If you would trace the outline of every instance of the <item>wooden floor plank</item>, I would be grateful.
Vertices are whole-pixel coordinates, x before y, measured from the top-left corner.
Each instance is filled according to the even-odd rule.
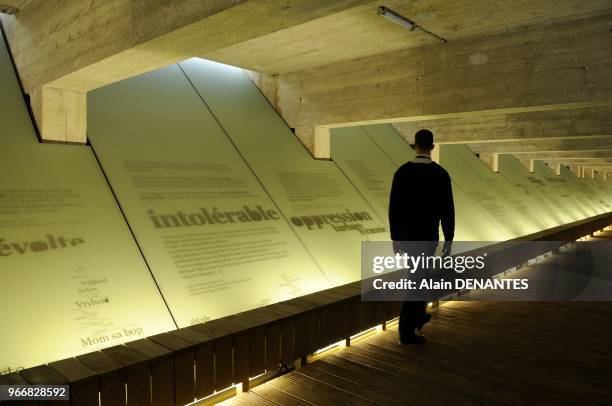
[[[268,384],[280,389],[280,388],[306,402],[316,405],[328,405],[341,404],[358,406],[359,405],[369,406],[375,403],[320,382],[294,372],[280,377],[269,382]]]
[[[452,330],[452,333],[477,338],[480,346],[489,343],[495,348],[502,348],[508,352],[513,353],[551,364],[557,364],[560,356],[567,359],[562,367],[573,366],[572,374],[588,374],[588,380],[597,379],[597,374],[593,377],[588,373],[602,369],[598,364],[604,360],[610,361],[608,365],[612,364],[612,355],[608,351],[611,334],[606,334],[602,331],[588,333],[579,325],[572,329],[566,328],[559,331],[552,331],[546,327],[526,328],[523,323],[523,328],[518,330],[513,327],[511,332],[507,326],[515,326],[522,324],[505,318],[498,323],[494,322],[483,322],[455,315],[451,316],[447,313],[435,315],[436,324],[432,324],[433,332],[437,328]],[[509,334],[503,337],[499,337],[498,330],[505,327]],[[543,322],[533,320],[529,322],[534,324]],[[567,357],[567,353],[571,353],[572,357]],[[551,340],[551,336],[557,338]],[[529,351],[524,350],[529,347]]]
[[[369,359],[365,359],[347,357],[346,358],[336,354],[325,358],[323,362],[328,363],[348,371],[350,373],[343,376],[351,376],[348,374],[362,375],[367,378],[363,385],[370,385],[375,389],[388,394],[390,398],[404,400],[403,404],[422,405],[430,405],[437,397],[437,395],[432,398],[430,393],[422,388],[407,384],[407,376],[390,374],[386,370],[373,366],[368,363]],[[356,377],[354,379],[361,379]]]
[[[443,403],[447,402],[455,404],[486,404],[486,402],[477,402],[452,392],[433,386],[425,380],[419,380],[420,376],[400,365],[379,358],[375,359],[370,357],[371,354],[364,354],[363,350],[355,346],[354,351],[343,351],[336,354],[340,357],[374,369],[383,372],[388,376],[392,376],[404,379],[403,386],[398,387],[398,391],[408,390],[421,400],[433,403]]]
[[[423,376],[428,378],[428,384],[469,397],[483,398],[487,401],[508,404],[519,404],[532,403],[536,400],[541,403],[560,401],[564,398],[551,396],[544,390],[540,390],[536,387],[522,386],[508,380],[506,376],[498,376],[496,368],[492,366],[488,368],[474,368],[461,363],[466,360],[452,357],[441,350],[438,362],[432,362],[431,355],[428,360],[410,356],[410,348],[401,347],[394,343],[387,343],[381,340],[375,343],[367,343],[359,347],[371,352],[372,356],[404,362],[414,368]]]
[[[505,325],[518,325],[509,320],[500,320],[498,324],[492,323],[482,323],[477,320],[470,320],[445,314],[436,316],[436,323],[431,325],[432,329],[439,328],[450,327],[455,329],[458,334],[484,339],[489,338],[493,338],[496,346],[503,346],[522,350],[527,346],[531,348],[546,348],[551,349],[551,344],[556,349],[565,349],[570,347],[577,342],[592,344],[589,349],[596,353],[601,344],[600,339],[602,331],[597,334],[588,334],[581,330],[573,332],[568,329],[564,329],[560,331],[527,328],[526,326],[511,329],[507,329],[508,335],[500,338],[497,331]],[[561,338],[557,340],[549,340],[552,335]]]
[[[238,396],[229,399],[223,402],[217,403],[218,406],[234,405],[247,406],[278,406],[278,404],[271,401],[267,399],[262,397],[254,392],[250,391],[248,392],[242,393]]]
[[[315,368],[312,366],[308,366],[299,370],[298,373],[319,382],[347,392],[368,400],[374,403],[385,404],[402,404],[398,402],[394,402],[389,398],[388,393],[381,392],[374,387],[363,386],[343,377],[333,374],[328,373],[320,369]],[[405,400],[401,403],[405,404]]]
[[[512,346],[520,351],[527,346],[531,348],[544,348],[549,351],[541,352],[543,356],[552,352],[553,347],[561,351],[577,348],[581,350],[581,356],[590,356],[603,357],[612,361],[612,355],[608,351],[607,340],[612,334],[603,329],[596,331],[589,331],[579,325],[569,326],[559,329],[555,329],[532,325],[540,322],[530,321],[532,326],[508,318],[501,318],[491,321],[483,321],[466,317],[459,313],[454,314],[446,312],[435,316],[436,322],[443,326],[448,325],[463,333],[481,336],[493,337],[497,345]],[[497,331],[502,327],[511,334],[500,340]],[[551,336],[560,338],[554,340],[550,340]]]
[[[468,347],[486,362],[500,364],[499,372],[518,382],[524,382],[526,386],[537,380],[539,387],[553,392],[568,399],[573,397],[577,393],[581,393],[583,398],[590,398],[597,401],[608,394],[605,385],[609,378],[610,367],[605,358],[598,362],[596,358],[586,355],[577,348],[575,352],[568,348],[563,347],[563,342],[574,343],[578,348],[581,343],[575,343],[572,338],[565,335],[560,336],[558,340],[552,340],[546,345],[529,344],[527,340],[523,346],[513,342],[512,337],[504,337],[463,324],[449,322],[438,320],[429,331],[430,341],[440,340],[452,345]],[[587,373],[584,369],[599,369],[599,373]],[[468,357],[465,362],[471,363]],[[575,366],[571,367],[572,362]]]
[[[252,391],[262,397],[276,404],[284,406],[304,406],[309,404],[295,397],[288,393],[282,391],[270,385],[260,385],[262,386],[255,387]]]
[[[364,367],[360,365],[354,364],[359,371],[328,362],[329,357],[322,360],[318,360],[311,365],[312,370],[313,369],[326,374],[319,377],[333,380],[342,379],[358,386],[358,391],[365,397],[377,403],[388,405],[405,405],[409,403],[414,403],[415,397],[414,393],[404,390],[397,390],[405,386],[405,381],[382,374],[383,376],[374,377],[366,371]],[[388,395],[393,392],[393,396]]]

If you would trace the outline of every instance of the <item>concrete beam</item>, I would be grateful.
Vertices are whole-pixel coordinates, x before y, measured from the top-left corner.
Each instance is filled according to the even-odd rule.
[[[582,167],[581,167],[577,165],[569,165],[567,166],[577,177],[581,177],[581,173]]]
[[[85,91],[66,88],[59,88],[48,86],[43,86],[35,89],[31,99],[32,107],[41,135],[44,135],[43,139],[57,141],[82,143],[86,141],[87,115],[87,95]]]
[[[568,166],[577,177],[582,178],[587,177],[592,174],[601,176],[604,180],[608,181],[612,179],[612,164],[610,165],[596,165],[592,166],[590,165],[582,166],[570,165]]]
[[[501,114],[612,106],[612,75],[608,74],[612,59],[612,47],[610,27],[612,15],[604,15],[593,19],[575,21],[570,24],[554,24],[532,27],[511,33],[463,40],[358,59],[279,76],[279,109],[306,145],[312,149],[316,126],[335,127],[390,122],[421,121],[444,118],[473,117],[494,113]],[[472,57],[476,52],[483,55],[476,64]]]
[[[509,154],[527,159],[531,158],[540,159],[545,159],[552,156],[560,157],[599,156],[606,156],[608,151],[612,151],[612,135],[594,138],[579,137],[560,140],[538,139],[529,139],[518,141],[496,142],[468,143],[473,152],[479,155],[481,159],[490,166],[493,170],[497,171],[499,154]]]
[[[562,139],[549,139],[538,137],[530,138],[522,140],[490,141],[468,143],[469,147],[476,153],[508,153],[506,154],[536,153],[542,151],[556,151],[569,153],[572,151],[592,151],[612,149],[612,136],[599,136],[597,137],[570,137]]]
[[[612,180],[612,164],[611,166],[607,166],[583,167],[583,176],[581,177],[584,177],[584,173],[589,173],[589,171],[595,175],[593,176],[600,176],[604,181],[608,181]]]
[[[585,167],[592,168],[601,167],[612,166],[612,157],[608,158],[591,158],[593,159],[585,158],[556,158],[540,159],[548,164],[552,168],[558,168],[559,165],[573,166],[577,166],[583,169],[579,169],[579,174],[582,175],[582,172]],[[537,159],[521,158],[518,159],[522,160],[528,167],[532,168],[536,160]],[[529,169],[532,171],[534,169]]]
[[[86,115],[82,115],[84,95],[87,91],[195,56],[202,56],[220,49],[285,29],[359,5],[371,2],[371,0],[313,0],[306,3],[300,0],[175,0],[171,2],[164,0],[51,1],[45,0],[31,0],[22,7],[16,15],[1,15],[2,20],[16,64],[26,91],[31,95],[34,112],[44,139],[85,142],[86,138]]]
[[[424,127],[433,130],[437,143],[470,143],[493,142],[510,142],[524,140],[561,140],[577,138],[585,139],[596,138],[606,135],[612,137],[612,107],[592,108],[510,114],[493,114],[469,117],[443,119],[398,123],[393,124],[394,128],[403,136],[408,139],[419,129]]]
[[[547,162],[571,164],[582,165],[588,165],[590,166],[600,164],[612,164],[612,157],[594,158],[588,158],[583,157],[579,158],[549,158],[543,159],[521,158],[524,159],[529,159],[533,161],[542,160]]]
[[[513,151],[495,152],[477,152],[480,158],[491,167],[493,171],[499,172],[499,161],[500,155],[510,154],[514,156],[518,159],[524,161],[527,166],[533,168],[533,162],[537,160],[541,160],[554,163],[554,165],[565,164],[575,161],[599,159],[612,159],[612,149],[606,150],[587,150],[565,151],[554,150],[550,151],[520,152]]]

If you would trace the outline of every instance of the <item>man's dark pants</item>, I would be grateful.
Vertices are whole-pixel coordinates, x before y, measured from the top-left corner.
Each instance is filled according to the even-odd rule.
[[[424,326],[427,306],[427,300],[417,300],[424,296],[422,294],[417,297],[411,296],[411,300],[407,300],[403,302],[401,309],[398,328],[400,339],[414,334],[414,329],[420,329]],[[420,256],[422,253],[425,257],[434,255],[437,247],[438,241],[428,241],[426,242],[421,241],[417,242],[404,242],[400,245],[403,253],[407,253],[410,256]],[[423,269],[417,269],[412,275],[416,277],[411,278],[419,283],[421,279],[429,277],[429,270]]]

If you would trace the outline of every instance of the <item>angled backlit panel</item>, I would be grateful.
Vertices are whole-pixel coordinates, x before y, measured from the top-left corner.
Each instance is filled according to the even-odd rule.
[[[557,175],[547,166],[541,161],[534,161],[534,171],[529,174],[529,179],[537,184],[550,202],[558,207],[559,214],[563,216],[563,224],[589,217],[589,212],[580,202],[567,187],[567,181],[561,177]]]
[[[601,191],[593,181],[593,183],[589,182],[589,179],[578,179],[570,170],[561,165],[560,170],[559,177],[565,180],[565,185],[574,199],[578,202],[588,216],[593,216],[610,210],[609,202],[601,195]]]
[[[395,164],[361,127],[347,127],[332,130],[331,141],[331,155],[332,159],[372,206],[382,219],[388,221],[389,196],[394,172],[398,168]]]
[[[540,183],[518,159],[511,155],[504,154],[499,156],[499,174],[505,178],[516,190],[522,194],[523,198],[529,201],[533,207],[534,213],[538,219],[538,225],[543,229],[551,228],[563,224],[564,219],[564,215],[549,197],[543,191]]]

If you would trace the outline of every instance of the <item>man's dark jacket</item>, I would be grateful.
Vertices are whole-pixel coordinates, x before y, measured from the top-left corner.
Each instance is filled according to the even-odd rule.
[[[394,175],[390,197],[389,210],[389,219],[391,235],[391,239],[395,241],[439,241],[439,236],[438,228],[441,221],[444,236],[446,241],[452,241],[454,236],[454,207],[451,182],[450,178],[446,170],[428,158],[418,155],[414,160],[406,163],[399,168]]]

